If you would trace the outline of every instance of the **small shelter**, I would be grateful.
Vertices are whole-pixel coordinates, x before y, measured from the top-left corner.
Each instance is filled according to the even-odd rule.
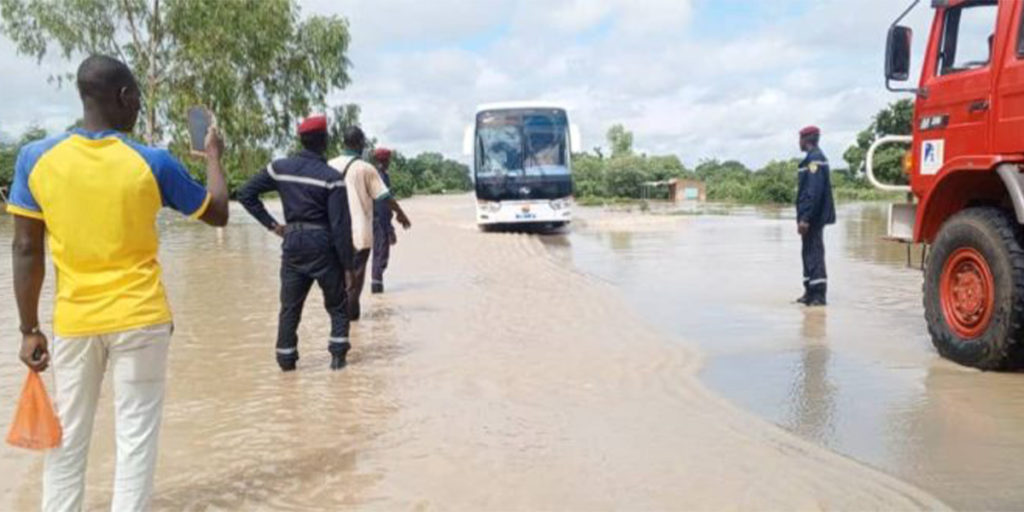
[[[670,179],[670,180],[642,183],[643,199],[647,200],[652,198],[656,190],[663,189],[667,190],[667,194],[658,194],[662,197],[667,196],[667,200],[674,203],[695,202],[705,202],[707,198],[706,195],[706,187],[703,182],[695,180]]]

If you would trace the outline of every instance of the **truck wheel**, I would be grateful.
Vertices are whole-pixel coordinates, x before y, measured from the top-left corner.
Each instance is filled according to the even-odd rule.
[[[942,227],[934,243],[927,262],[924,287],[924,304],[927,323],[935,347],[942,356],[960,364],[986,370],[1004,370],[1019,367],[1022,360],[1022,344],[1024,340],[1024,255],[1017,223],[1005,212],[996,208],[969,208],[950,218]]]

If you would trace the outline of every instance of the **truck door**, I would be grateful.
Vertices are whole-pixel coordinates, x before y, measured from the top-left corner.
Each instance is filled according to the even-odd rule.
[[[1020,11],[1020,5],[1018,1],[1015,6],[1019,12],[1010,13],[1013,17],[1009,26],[1009,44],[1002,61],[1003,65],[997,88],[998,98],[996,112],[997,117],[995,131],[993,138],[995,152],[1000,154],[1024,152],[1024,16]]]
[[[936,175],[945,164],[958,157],[986,154],[990,152],[989,135],[989,122],[992,102],[993,50],[995,43],[998,3],[993,0],[964,2],[939,11],[938,17],[941,27],[935,58],[925,64],[934,68],[925,70],[927,97],[919,101],[915,130],[918,134],[915,150],[921,175]]]

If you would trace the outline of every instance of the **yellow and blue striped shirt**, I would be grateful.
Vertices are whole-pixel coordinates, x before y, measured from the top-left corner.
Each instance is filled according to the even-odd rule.
[[[54,316],[56,334],[63,337],[82,337],[118,332],[171,322],[171,314],[162,282],[158,254],[157,212],[165,205],[197,219],[205,212],[210,200],[209,194],[168,151],[141,145],[114,131],[91,133],[81,129],[28,144],[19,152],[7,210],[12,214],[40,220],[46,224],[49,244],[57,275],[57,287]]]

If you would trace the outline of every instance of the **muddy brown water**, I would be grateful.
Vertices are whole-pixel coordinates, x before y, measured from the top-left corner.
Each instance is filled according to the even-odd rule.
[[[419,198],[406,204],[417,226],[401,235],[385,297],[366,297],[364,320],[353,328],[352,364],[341,374],[327,371],[326,328],[318,291],[311,294],[300,335],[300,372],[282,376],[273,361],[278,253],[276,240],[236,209],[231,227],[221,233],[169,216],[161,218],[162,260],[176,324],[154,508],[158,510],[468,510],[867,509],[1016,508],[1024,501],[1017,470],[1023,450],[1015,435],[1024,420],[1018,376],[981,374],[939,361],[925,337],[920,312],[920,273],[904,268],[905,252],[877,241],[885,213],[878,205],[848,206],[828,235],[834,304],[824,311],[806,312],[787,303],[799,292],[798,243],[785,210],[738,210],[726,215],[653,217],[584,210],[574,230],[555,236],[479,233],[472,224],[472,205],[467,197]],[[41,457],[0,446],[0,510],[31,510],[38,506]],[[109,505],[113,463],[112,395],[108,385],[100,402],[88,474],[87,509],[100,511]],[[25,371],[16,360],[16,311],[9,294],[0,305],[0,430],[5,430]],[[0,262],[9,261],[10,217],[0,216]],[[10,265],[0,265],[0,290],[11,290]],[[43,318],[53,292],[47,284]]]
[[[838,224],[825,232],[830,280],[829,308],[809,311],[789,303],[801,293],[799,246],[790,209],[727,208],[728,215],[691,216],[647,222],[646,228],[629,227],[631,223],[604,214],[567,236],[549,238],[549,247],[576,267],[612,283],[645,318],[677,339],[697,343],[707,359],[699,376],[713,391],[802,437],[918,485],[957,508],[967,510],[1007,510],[1024,508],[1024,374],[981,373],[940,359],[931,344],[923,317],[921,249],[913,248],[908,266],[907,246],[881,241],[887,221],[885,204],[857,204],[841,207]]]

